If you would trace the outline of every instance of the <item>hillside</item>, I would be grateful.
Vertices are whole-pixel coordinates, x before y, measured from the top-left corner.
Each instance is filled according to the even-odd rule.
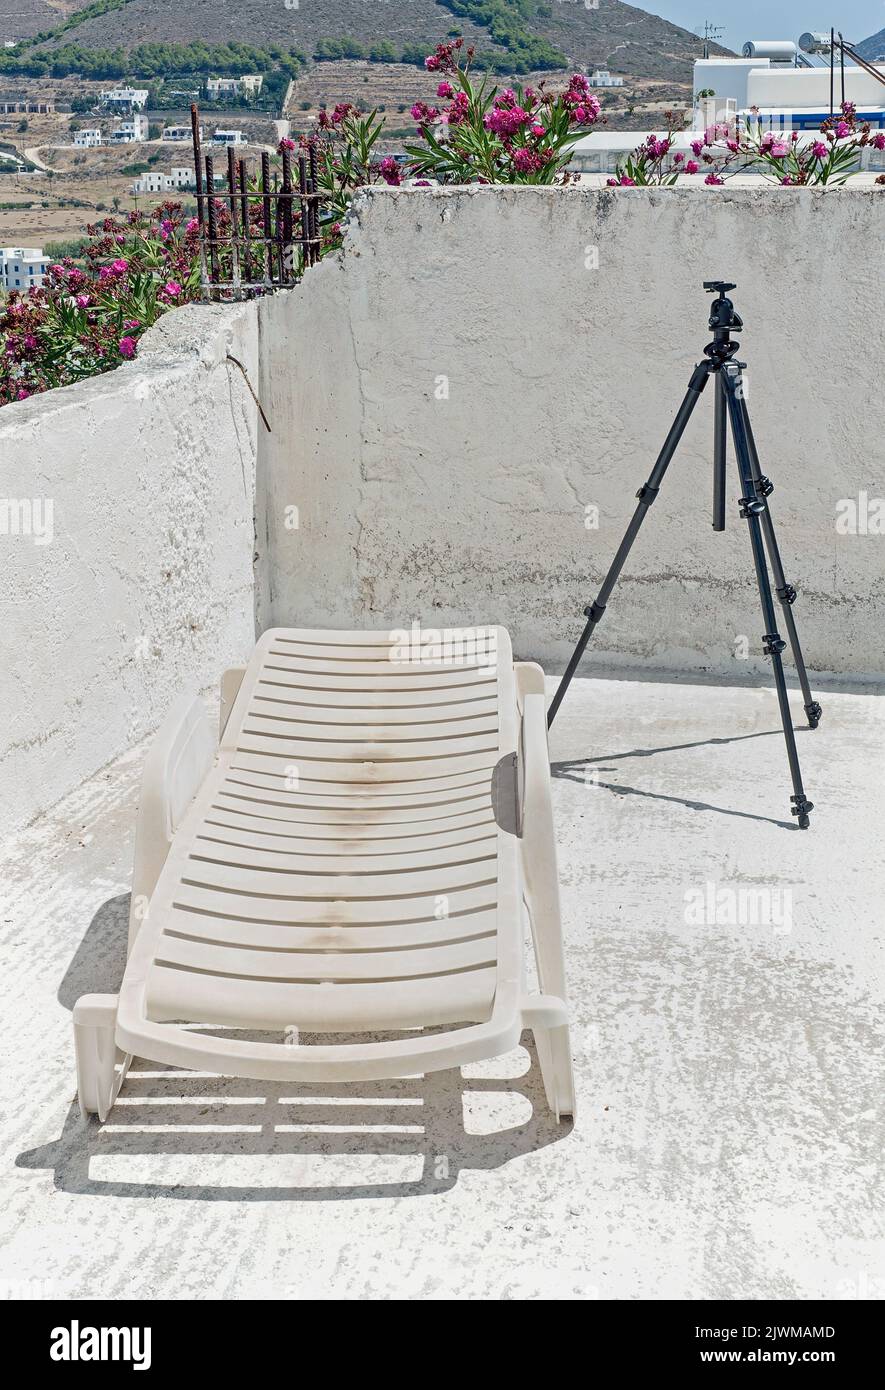
[[[885,54],[885,27],[879,31],[856,45],[857,52],[870,62]]]
[[[312,57],[324,40],[354,40],[364,51],[336,56],[368,56],[370,48],[382,43],[393,48],[384,56],[399,58],[415,47],[427,49],[450,32],[461,32],[485,54],[506,62],[519,56],[529,61],[514,62],[514,71],[557,66],[555,54],[562,54],[568,64],[609,66],[617,73],[679,83],[691,81],[691,63],[701,48],[697,36],[653,14],[615,0],[599,0],[598,8],[587,8],[578,0],[393,0],[373,5],[364,0],[303,0],[291,9],[281,0],[104,0],[103,10],[56,33],[39,45],[42,53],[73,45],[94,50],[132,49],[146,43],[245,42],[256,46],[281,45]],[[48,0],[0,0],[0,19],[9,30],[16,29],[14,17],[24,6],[51,15]],[[51,0],[72,10],[82,8],[76,0]]]
[[[76,10],[84,6],[89,0],[0,0],[0,28],[3,40],[18,40],[31,37],[36,33],[52,29]]]

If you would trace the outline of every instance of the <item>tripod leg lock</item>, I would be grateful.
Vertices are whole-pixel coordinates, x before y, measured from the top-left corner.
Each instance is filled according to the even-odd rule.
[[[820,704],[816,701],[812,701],[804,706],[810,728],[816,728],[818,725],[822,716],[822,709]]]
[[[774,490],[774,485],[767,476],[762,475],[756,481],[756,487],[757,495],[768,497]]]
[[[740,517],[746,519],[751,516],[763,513],[766,509],[766,505],[764,501],[757,497],[741,497],[739,500]]]
[[[782,604],[792,605],[796,601],[797,595],[797,591],[791,584],[787,583],[782,587],[776,588],[776,593]]]
[[[639,489],[636,494],[637,500],[646,501],[649,506],[655,501],[660,489],[652,486],[648,483],[644,483]]]
[[[780,654],[785,650],[786,642],[776,633],[765,633],[763,639],[763,652],[767,655]]]
[[[791,814],[798,817],[798,823],[800,828],[808,828],[809,824],[809,814],[813,809],[813,804],[804,794],[791,796]]]
[[[583,611],[585,616],[595,624],[599,622],[605,610],[606,606],[595,601],[592,604],[587,606]]]

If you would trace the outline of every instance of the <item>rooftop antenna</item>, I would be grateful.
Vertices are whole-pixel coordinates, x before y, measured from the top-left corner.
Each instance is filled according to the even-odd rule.
[[[704,24],[703,34],[697,27],[693,32],[703,40],[703,58],[708,60],[710,42],[718,43],[724,33],[724,27],[715,25],[708,20]]]

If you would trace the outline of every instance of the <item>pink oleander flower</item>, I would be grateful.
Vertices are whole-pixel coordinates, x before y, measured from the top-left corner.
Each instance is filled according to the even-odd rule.
[[[683,153],[678,152],[674,155],[673,160],[674,164],[680,164],[684,162],[685,157]]]
[[[773,141],[768,152],[772,158],[783,158],[789,154],[789,145],[781,141]]]
[[[30,397],[30,393],[24,388],[20,388],[16,395],[16,399],[20,401],[24,400]]]
[[[691,150],[697,159],[701,156],[703,149],[703,141],[699,140],[691,141]]]
[[[436,94],[439,98],[446,99],[451,99],[454,95],[454,90],[450,82],[444,80],[439,83]]]
[[[503,107],[497,107],[485,115],[483,122],[486,129],[504,139],[509,139],[519,131],[520,127],[530,121],[529,113],[520,107],[507,108]]]
[[[724,184],[723,178],[712,172],[707,174],[704,181],[706,185],[716,186]]]
[[[512,158],[514,166],[522,173],[528,174],[536,172],[543,167],[543,161],[539,155],[525,147],[518,147],[512,151]]]
[[[618,178],[610,177],[607,181],[607,186],[635,186],[635,180],[623,174]]]
[[[179,282],[169,279],[158,293],[158,297],[166,299],[170,299],[178,297],[182,292],[182,287]]]
[[[78,294],[75,298],[74,302],[77,307],[82,309],[88,307],[90,303],[90,296],[86,294]]]
[[[288,137],[282,137],[278,143],[277,150],[281,155],[285,150],[292,151],[296,148],[295,141]]]
[[[825,142],[821,141],[815,141],[812,146],[811,153],[814,158],[821,160],[828,158],[829,154],[829,148]]]
[[[685,165],[685,172],[692,175],[698,173],[700,166],[695,160],[688,160]]]
[[[387,156],[380,161],[378,169],[386,183],[391,186],[400,186],[402,181],[400,166],[392,156]]]
[[[111,269],[115,275],[122,275],[126,273],[128,269],[128,263],[125,259],[121,258],[113,261],[111,265]]]
[[[130,359],[135,356],[136,348],[136,340],[130,336],[125,336],[119,340],[119,351],[121,356],[126,359]]]
[[[873,135],[870,142],[877,150],[881,150],[885,149],[885,132],[880,131]]]
[[[417,124],[420,132],[437,120],[440,114],[437,108],[431,107],[422,101],[418,101],[410,108],[410,114]]]
[[[852,132],[852,127],[847,121],[840,121],[836,126],[835,132],[838,139],[847,138]]]
[[[666,139],[658,140],[655,136],[651,135],[647,140],[645,146],[646,151],[649,157],[655,160],[663,158],[670,149],[670,141]]]
[[[458,92],[455,96],[449,109],[447,114],[448,124],[456,126],[461,124],[468,118],[469,112],[469,99],[466,93],[462,92]]]
[[[546,128],[540,124],[536,123],[531,126],[531,133],[538,138],[543,137],[546,133]]]
[[[140,325],[140,321],[132,319],[124,321],[123,328],[128,332],[137,329]]]
[[[425,58],[424,63],[425,69],[428,71],[438,71],[440,67],[440,58],[435,55],[430,55]]]
[[[192,216],[186,224],[185,231],[187,235],[192,235],[199,231],[199,219]]]

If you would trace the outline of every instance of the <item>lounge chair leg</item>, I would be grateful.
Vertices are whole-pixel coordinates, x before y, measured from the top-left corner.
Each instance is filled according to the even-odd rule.
[[[83,995],[74,1006],[73,1015],[79,1106],[84,1118],[95,1112],[102,1123],[106,1120],[127,1072],[131,1058],[118,1049],[115,1042],[115,1031],[118,996],[107,994]]]
[[[576,1110],[575,1084],[566,1004],[560,999],[546,995],[532,995],[525,999],[522,1010],[523,1025],[532,1029],[547,1102],[558,1122],[567,1116],[573,1117]]]

